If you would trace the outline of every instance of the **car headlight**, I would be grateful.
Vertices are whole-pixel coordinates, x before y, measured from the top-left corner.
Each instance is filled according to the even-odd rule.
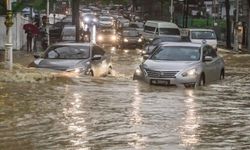
[[[142,42],[142,39],[140,38],[139,37],[138,42]]]
[[[97,41],[102,41],[103,40],[103,36],[101,35],[99,35],[97,39],[99,40]]]
[[[86,67],[80,67],[76,68],[68,69],[65,71],[70,72],[80,73],[86,70]]]
[[[90,20],[90,18],[86,17],[84,19],[85,22],[89,22]]]
[[[126,38],[124,38],[124,42],[128,42],[128,39]]]
[[[94,17],[93,22],[97,22],[98,21],[96,17],[95,19]]]
[[[142,72],[140,68],[137,68],[135,72],[137,76],[138,75],[141,75]]]
[[[183,73],[182,74],[183,77],[192,76],[196,76],[197,74],[197,69],[193,68],[195,69],[191,69],[187,71],[186,71]]]
[[[111,38],[112,41],[115,41],[116,40],[116,36],[114,34]]]

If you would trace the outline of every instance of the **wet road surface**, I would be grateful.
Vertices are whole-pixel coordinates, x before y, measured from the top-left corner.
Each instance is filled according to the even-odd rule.
[[[160,149],[169,150],[184,150],[188,149],[197,150],[229,150],[250,149],[250,68],[249,55],[240,55],[234,56],[224,53],[227,66],[227,72],[225,80],[197,89],[187,89],[179,87],[151,86],[145,83],[134,81],[132,79],[133,72],[140,62],[139,50],[120,50],[118,51],[112,51],[114,72],[112,76],[101,78],[82,77],[74,79],[73,83],[53,83],[41,84],[19,83],[0,83],[0,149],[7,150],[28,150],[45,149],[62,150],[66,149],[79,150],[92,150],[143,149],[156,150]]]

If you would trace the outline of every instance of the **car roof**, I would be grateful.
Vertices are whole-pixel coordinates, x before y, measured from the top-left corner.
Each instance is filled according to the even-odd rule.
[[[182,43],[178,42],[162,42],[161,45],[164,46],[176,46],[191,47],[200,47],[204,44],[195,43],[187,42],[180,42]]]
[[[95,44],[89,43],[84,43],[70,42],[58,42],[60,43],[56,43],[51,46],[92,46]]]
[[[214,33],[214,30],[210,29],[202,29],[196,28],[187,29],[190,31],[213,31]]]

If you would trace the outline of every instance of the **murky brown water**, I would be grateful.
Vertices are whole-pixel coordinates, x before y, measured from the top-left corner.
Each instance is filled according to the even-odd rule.
[[[246,65],[242,65],[241,59],[235,61],[238,57],[225,56],[227,65],[227,75],[225,80],[199,89],[188,89],[177,87],[150,86],[146,84],[132,80],[132,76],[133,72],[140,60],[139,56],[137,55],[138,51],[124,51],[120,52],[113,52],[113,57],[115,73],[114,76],[103,78],[96,78],[84,77],[76,79],[74,83],[70,84],[60,83],[43,84],[13,83],[0,83],[0,150],[22,150],[45,149],[62,150],[66,149],[79,150],[103,150],[107,149],[116,150],[120,149],[124,150],[129,149],[145,149],[154,150],[158,149],[171,150],[184,150],[188,149],[199,150],[229,150],[250,149],[250,69]],[[244,63],[249,64],[249,62],[244,61]]]

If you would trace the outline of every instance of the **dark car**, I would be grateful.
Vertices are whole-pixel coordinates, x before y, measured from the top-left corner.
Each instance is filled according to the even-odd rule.
[[[178,36],[158,36],[160,37],[155,37],[153,40],[146,44],[144,48],[143,49],[142,54],[149,54],[153,52],[153,51],[160,43],[165,42],[189,42],[188,40],[183,38],[184,37]]]
[[[59,70],[63,71],[72,72],[94,76],[101,76],[106,75],[110,73],[112,68],[110,58],[110,56],[106,54],[104,50],[100,47],[97,45],[89,43],[58,43],[51,46],[46,50],[42,56],[39,56],[35,55],[36,60],[30,64],[30,67],[42,68],[46,68],[55,70]]]
[[[106,28],[108,29],[104,28],[103,29],[99,29],[97,35],[97,41],[98,45],[107,45],[116,46],[117,44],[117,40],[116,33],[114,29]]]
[[[139,33],[136,29],[132,28],[123,28],[118,34],[118,44],[119,48],[124,49],[122,48],[128,47],[132,47],[141,48],[142,46],[143,40],[141,34],[139,34]]]

